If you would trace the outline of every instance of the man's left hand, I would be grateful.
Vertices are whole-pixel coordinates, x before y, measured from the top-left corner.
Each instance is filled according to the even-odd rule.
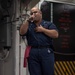
[[[43,32],[44,28],[43,26],[42,28],[41,24],[39,27],[38,25],[35,29],[36,32]]]

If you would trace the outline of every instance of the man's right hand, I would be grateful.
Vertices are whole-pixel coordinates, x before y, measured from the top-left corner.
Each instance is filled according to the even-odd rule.
[[[34,20],[34,16],[30,16],[28,20],[31,22],[35,21]]]

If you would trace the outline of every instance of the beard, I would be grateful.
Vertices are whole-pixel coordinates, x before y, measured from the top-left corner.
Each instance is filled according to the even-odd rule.
[[[41,20],[40,19],[36,19],[32,22],[37,23]]]
[[[34,20],[34,23],[38,23],[39,21],[38,20]]]

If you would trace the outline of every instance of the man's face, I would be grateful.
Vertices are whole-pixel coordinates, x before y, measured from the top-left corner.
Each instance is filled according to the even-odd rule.
[[[31,8],[30,16],[33,17],[34,22],[35,21],[39,21],[41,19],[41,15],[42,15],[40,10],[39,10],[35,8],[33,8],[32,10]]]

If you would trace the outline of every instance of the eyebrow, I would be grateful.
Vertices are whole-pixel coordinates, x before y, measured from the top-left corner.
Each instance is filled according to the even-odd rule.
[[[30,12],[31,15],[34,13],[40,12],[38,11],[33,11],[35,12]]]

